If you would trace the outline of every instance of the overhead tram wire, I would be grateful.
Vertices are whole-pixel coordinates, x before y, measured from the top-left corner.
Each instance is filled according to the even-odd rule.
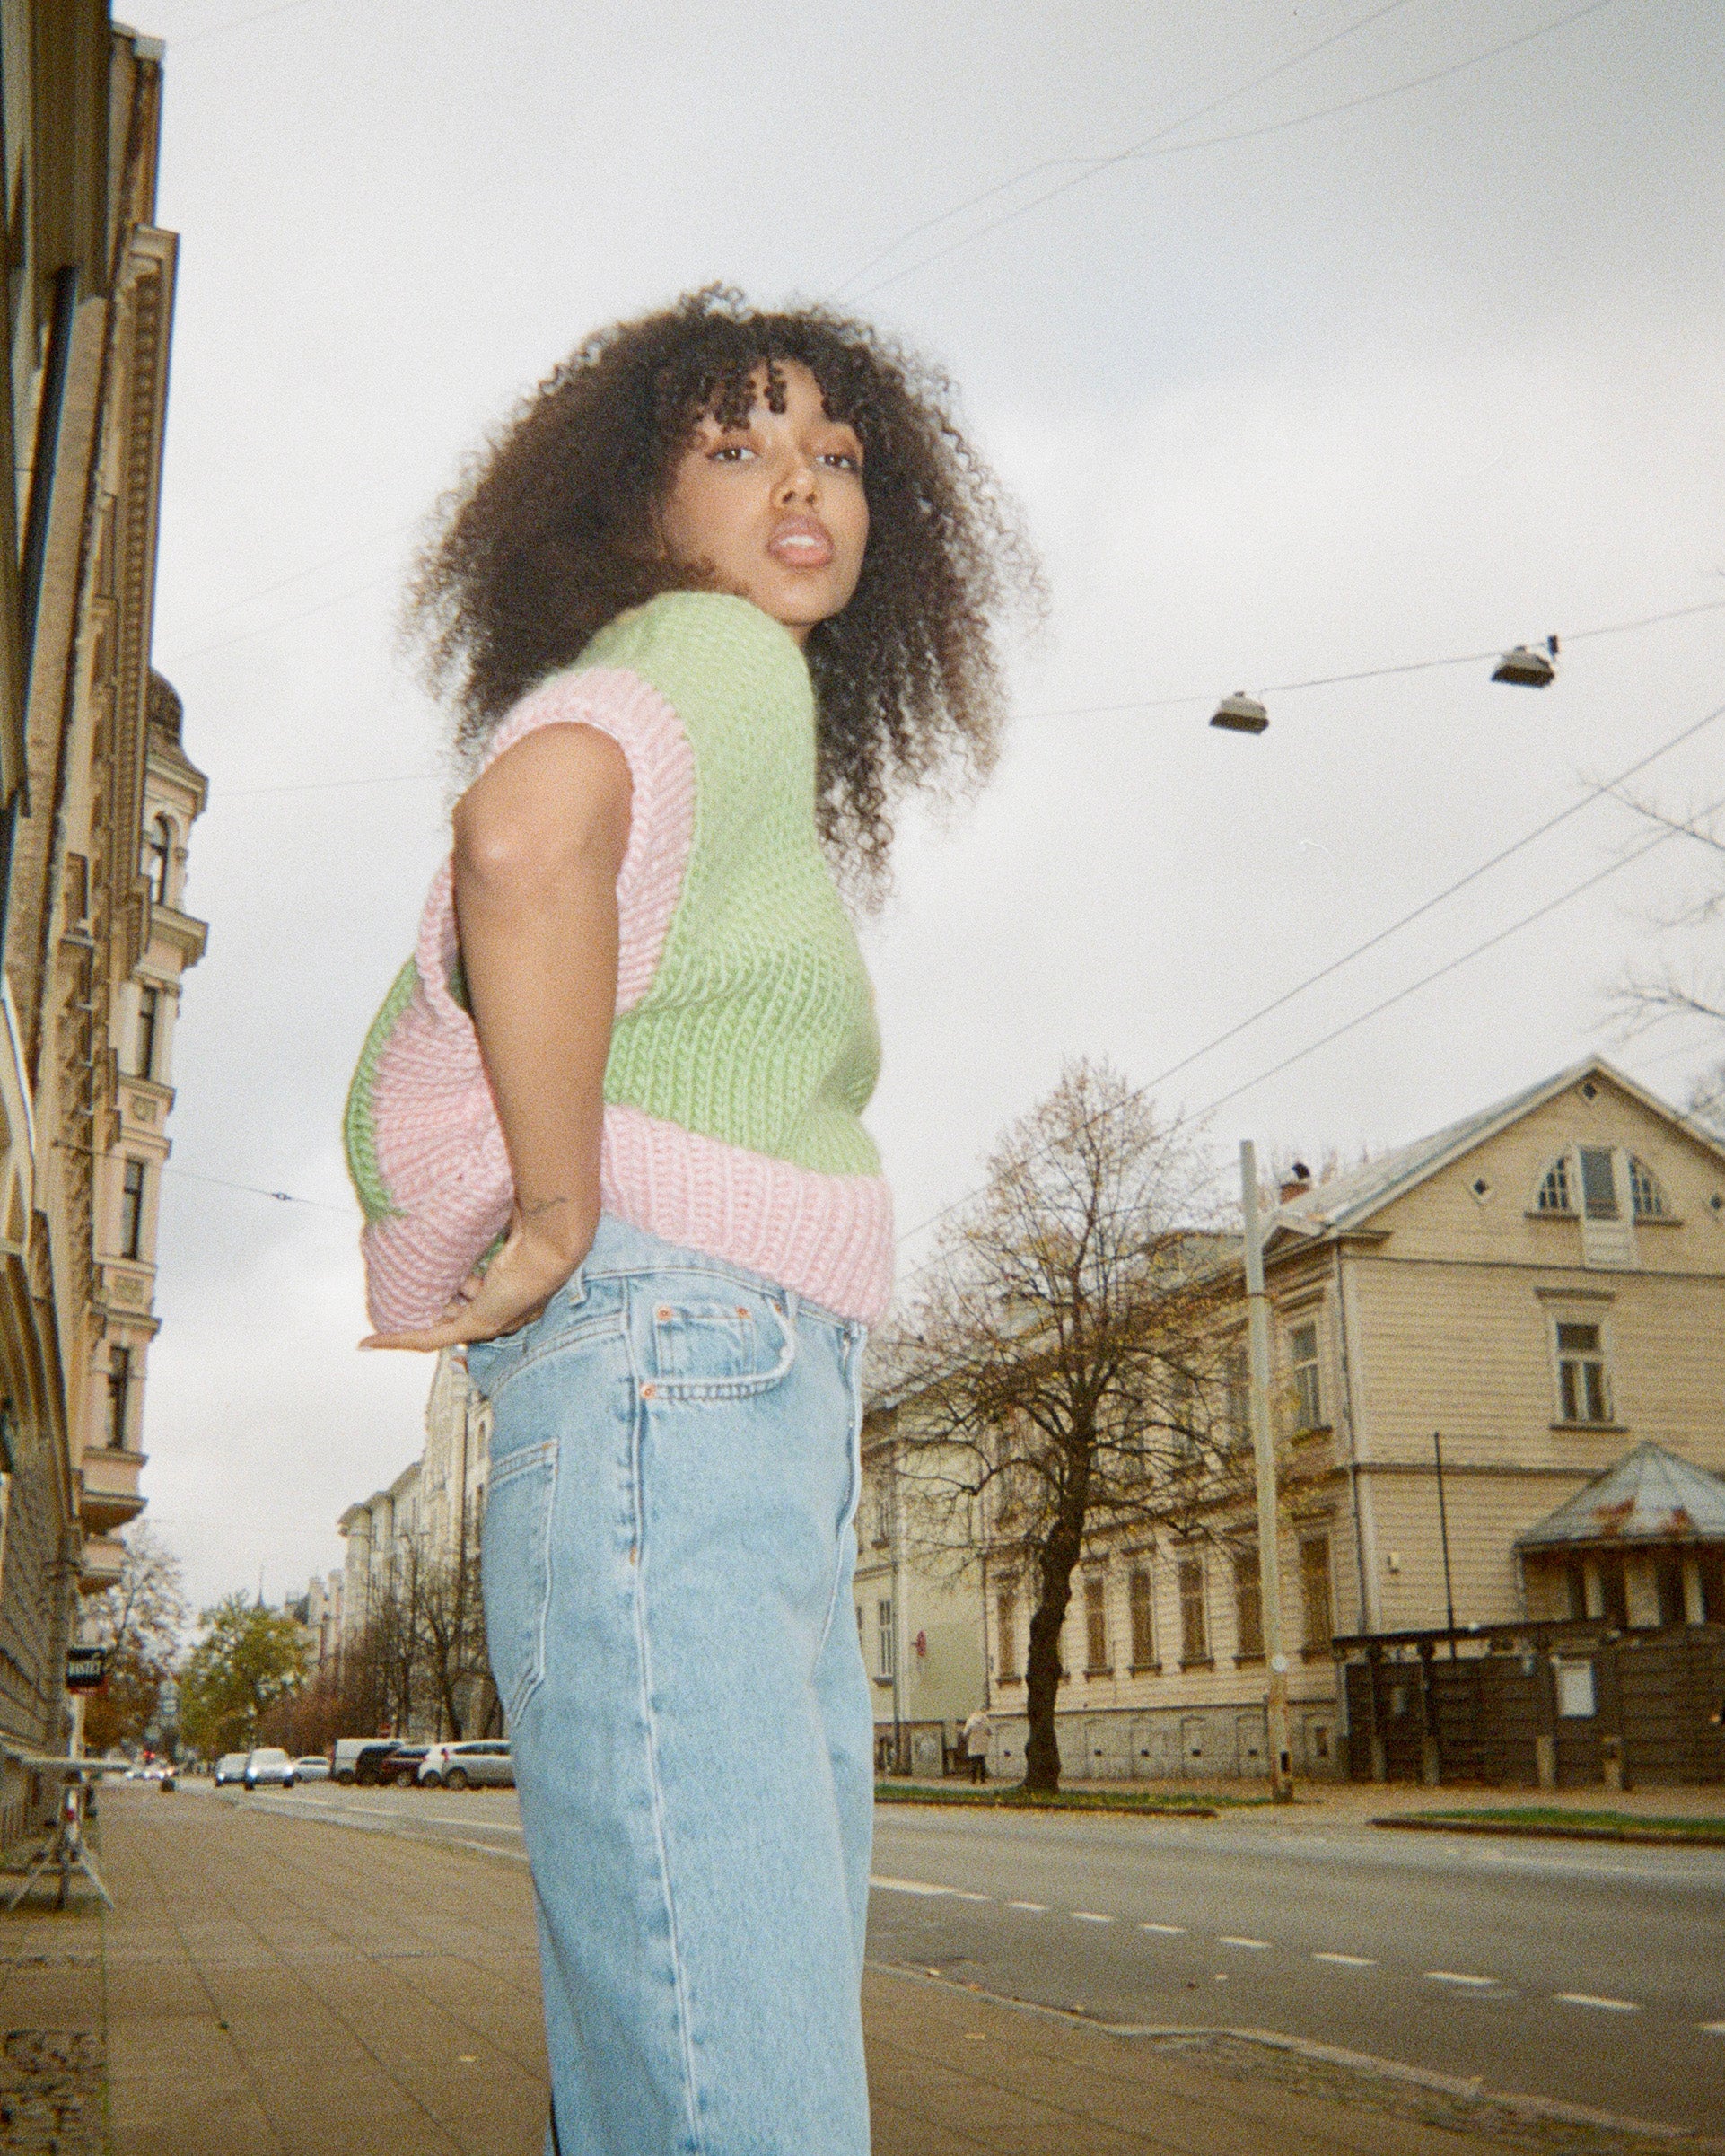
[[[1315,1054],[1519,933],[1678,837],[1694,834],[1687,826],[1677,825],[1663,829],[1553,898],[1271,1065],[1195,1109],[1182,1114],[1169,1127],[1171,1132],[1198,1126],[1219,1109]],[[973,1189],[950,1202],[896,1239],[900,1243],[924,1231],[980,1195]],[[1112,1103],[1079,1127],[1086,1130],[1120,1106],[1141,1099],[1151,1089],[1149,1084],[1133,1090],[1121,1103]],[[925,1276],[946,1255],[937,1249],[909,1274],[906,1285]],[[1699,812],[1700,817],[1711,816],[1725,806],[1725,794]],[[1231,1166],[1219,1166],[1206,1180],[1213,1183],[1233,1173]]]
[[[1133,162],[1155,160],[1265,137],[1370,106],[1436,83],[1528,45],[1616,4],[1616,0],[1587,0],[1587,4],[1548,23],[1429,73],[1313,111],[1184,144],[1163,144],[1160,136],[1104,159],[1020,206],[863,288],[855,297],[864,301],[1077,188],[1101,172]]]
[[[858,281],[910,241],[1049,170],[1081,164],[1085,169],[1077,177],[1080,180],[1108,166],[1141,154],[1160,141],[1259,88],[1407,4],[1409,0],[1388,0],[1370,13],[1320,39],[1260,74],[1172,120],[1125,152],[1097,158],[1047,159],[1016,173],[974,196],[903,231],[834,288],[834,298],[842,297],[847,286]]]
[[[1501,657],[1501,645],[1489,650],[1292,681],[1261,685],[1263,695],[1283,695],[1311,688],[1393,678],[1420,672],[1486,662]],[[1214,688],[1208,691],[1095,706],[1055,707],[1016,714],[1016,723],[1030,724],[1052,719],[1122,714],[1151,710],[1195,706],[1214,702]],[[346,778],[221,790],[223,802],[275,793],[297,793],[437,780],[448,775],[433,771],[363,778]],[[1568,644],[1639,630],[1677,619],[1725,609],[1725,598],[1589,629],[1560,632],[1560,643]]]
[[[1589,787],[1583,795],[1400,917],[1136,1088],[1126,1096],[1127,1101],[1140,1101],[1170,1079],[1375,948],[1597,801],[1613,797],[1617,787],[1725,716],[1724,702],[1607,780]],[[1195,1121],[1289,1066],[1511,934],[1671,838],[1685,835],[1686,826],[1668,828],[1563,895],[1344,1025],[1181,1120]],[[901,1246],[946,1218],[977,1195],[975,1190],[963,1194],[900,1233],[896,1240]]]

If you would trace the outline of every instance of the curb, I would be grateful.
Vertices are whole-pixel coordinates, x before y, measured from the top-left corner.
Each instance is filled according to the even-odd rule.
[[[1633,2117],[1555,2099],[1486,2088],[1481,2076],[1459,2077],[1275,2031],[1220,2024],[1121,2024],[1104,2022],[1080,2013],[982,1989],[971,1984],[915,1968],[870,1959],[866,1966],[876,1973],[960,1993],[967,1997],[1122,2039],[1221,2038],[1283,2052],[1461,2099],[1495,2104],[1521,2116],[1588,2126],[1670,2143],[1701,2156],[1725,2156],[1725,2141],[1682,2127]]]
[[[1369,1822],[1373,1827],[1432,1833],[1492,1835],[1517,1837],[1711,1849],[1725,1849],[1725,1834],[1694,1835],[1660,1828],[1575,1827],[1461,1818],[1448,1819],[1402,1815],[1372,1817]]]

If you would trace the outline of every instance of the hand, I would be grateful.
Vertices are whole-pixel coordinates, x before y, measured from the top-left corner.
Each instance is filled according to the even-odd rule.
[[[515,1209],[503,1244],[484,1273],[470,1275],[434,1326],[418,1329],[372,1335],[359,1344],[363,1350],[394,1349],[429,1352],[488,1340],[517,1329],[539,1315],[575,1269],[591,1246],[597,1218],[587,1223],[584,1234],[573,1234],[569,1223],[575,1201],[570,1200],[538,1208],[530,1221]]]

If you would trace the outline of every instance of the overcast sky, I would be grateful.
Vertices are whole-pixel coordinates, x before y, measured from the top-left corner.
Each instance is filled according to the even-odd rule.
[[[1725,699],[1725,610],[1573,642],[1581,632],[1725,599],[1724,13],[1709,0],[1254,0],[1017,4],[658,0],[650,13],[526,0],[136,0],[137,28],[168,41],[160,221],[181,235],[154,653],[185,697],[187,750],[211,776],[211,808],[192,836],[188,907],[211,922],[209,955],[184,985],[146,1416],[148,1515],[184,1557],[197,1601],[262,1579],[272,1600],[341,1560],[336,1519],[417,1452],[428,1363],[354,1353],[364,1314],[338,1117],[361,1034],[403,957],[447,828],[442,721],[397,657],[392,620],[413,530],[488,425],[591,328],[720,277],[766,301],[836,294],[947,366],[976,435],[1023,504],[1055,596],[1050,637],[1014,666],[1018,718],[992,790],[950,828],[905,821],[894,899],[865,932],[886,1042],[872,1123],[906,1229],[969,1188],[1001,1125],[1048,1091],[1067,1056],[1108,1056],[1172,1109],[1204,1109],[1224,1168],[1242,1135],[1311,1157],[1409,1140],[1598,1048],[1679,1101],[1711,1056],[1696,1028],[1615,1044],[1607,991],[1706,866],[1688,841],[1664,847],[1277,1075],[1272,1066],[1616,861],[1644,827],[1602,800],[1366,957],[1207,1054],[1205,1045]],[[1265,696],[1273,724],[1258,741],[1206,727],[1217,695],[1502,648],[1555,631],[1566,639],[1558,684],[1539,694],[1490,684],[1487,662]],[[1637,782],[1677,810],[1725,793],[1725,718]]]

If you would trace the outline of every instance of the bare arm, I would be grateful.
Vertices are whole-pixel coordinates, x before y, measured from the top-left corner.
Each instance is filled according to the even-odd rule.
[[[631,782],[624,752],[597,728],[565,723],[541,728],[501,756],[459,802],[454,819],[454,898],[468,1000],[512,1166],[517,1202],[505,1242],[482,1277],[472,1278],[436,1327],[372,1337],[364,1345],[428,1350],[496,1337],[535,1315],[587,1253],[598,1223],[604,1076],[616,1002],[618,938],[616,886],[630,830]]]

